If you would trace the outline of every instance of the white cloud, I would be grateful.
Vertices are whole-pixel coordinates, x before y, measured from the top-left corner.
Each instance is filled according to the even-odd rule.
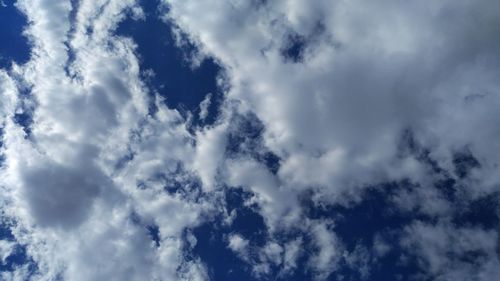
[[[200,222],[199,213],[206,208],[206,202],[193,200],[196,195],[169,194],[163,191],[165,183],[172,180],[184,185],[187,193],[196,178],[183,168],[181,161],[189,161],[194,152],[192,137],[178,112],[167,108],[159,98],[155,101],[159,111],[153,116],[149,115],[148,107],[151,97],[140,79],[134,43],[130,40],[112,35],[117,23],[125,17],[125,10],[130,9],[140,16],[140,11],[134,1],[80,1],[74,23],[70,19],[71,1],[18,1],[30,22],[26,32],[33,40],[33,59],[15,70],[14,77],[22,77],[31,87],[32,100],[35,105],[30,137],[25,137],[23,130],[12,119],[18,96],[15,83],[3,70],[1,74],[2,100],[2,119],[5,123],[4,147],[5,162],[2,168],[3,209],[19,223],[13,230],[17,240],[26,245],[29,256],[35,261],[39,269],[29,278],[33,280],[51,280],[59,276],[67,280],[205,280],[204,268],[199,261],[187,261],[183,254],[184,241],[182,237],[184,229]],[[155,246],[145,227],[154,224],[159,228],[159,247]],[[20,267],[16,272],[3,276],[8,280],[28,279]],[[71,49],[75,60],[69,60],[68,45]],[[70,77],[66,71],[65,66],[69,67]]]
[[[326,280],[331,273],[338,269],[340,260],[341,260],[343,252],[342,246],[335,233],[328,229],[328,226],[323,223],[319,223],[313,222],[311,230],[317,249],[317,253],[310,258],[309,265],[316,273],[317,280]]]
[[[284,268],[283,269],[285,273],[293,272],[293,271],[297,266],[297,261],[301,253],[302,240],[299,238],[296,239],[287,243],[284,248],[285,250],[284,254],[283,259]]]
[[[211,103],[212,95],[210,92],[209,94],[207,94],[205,98],[200,104],[200,111],[199,115],[202,120],[206,119],[208,115],[209,111],[208,112]]]
[[[231,90],[228,95],[256,113],[266,126],[264,141],[269,148],[284,160],[280,175],[293,185],[303,186],[318,185],[335,192],[394,179],[414,176],[419,170],[418,162],[398,158],[398,144],[405,129],[415,130],[424,136],[432,135],[441,137],[448,150],[456,149],[468,143],[445,143],[455,134],[447,134],[436,126],[443,121],[447,129],[459,126],[450,124],[450,118],[440,116],[446,108],[464,99],[454,90],[441,91],[443,81],[467,81],[494,90],[494,81],[483,79],[484,84],[474,79],[488,73],[493,75],[499,65],[474,58],[497,56],[491,48],[496,42],[488,31],[498,23],[493,11],[499,8],[493,1],[480,1],[476,3],[448,1],[438,4],[430,2],[404,3],[386,0],[368,7],[359,1],[319,1],[312,5],[303,1],[289,1],[285,3],[266,3],[259,6],[250,2],[221,1],[203,4],[186,1],[166,1],[171,7],[170,17],[201,46],[203,51],[218,58],[227,69]],[[305,60],[295,65],[283,59],[280,52],[291,31],[310,39],[305,45]],[[453,77],[473,65],[484,66],[481,73],[464,73],[465,77]],[[472,120],[469,109],[453,106],[453,112]],[[482,17],[477,25],[460,21],[462,17]],[[468,32],[483,26],[489,28],[479,35]],[[470,38],[478,35],[483,44],[472,44]],[[208,11],[217,11],[218,17],[210,17]],[[467,47],[458,47],[457,42],[467,42]],[[468,142],[480,142],[482,138],[471,138]],[[475,90],[463,88],[469,95]],[[299,169],[298,165],[304,161],[308,162]],[[491,163],[495,159],[484,160]]]
[[[15,249],[15,245],[16,246],[14,242],[6,240],[0,240],[0,261],[3,263],[5,263],[7,258],[12,254]]]
[[[214,127],[207,130],[198,131],[196,135],[196,153],[194,157],[194,161],[189,165],[200,177],[205,191],[210,191],[216,189],[218,185],[216,178],[219,172],[219,167],[223,162],[225,158],[225,149],[227,141],[227,124],[223,123],[222,124],[218,124]]]
[[[211,180],[219,179],[232,186],[241,186],[252,191],[270,230],[299,223],[302,214],[290,216],[288,210],[300,209],[296,198],[305,190],[314,190],[316,204],[333,204],[360,197],[364,188],[405,180],[422,187],[419,191],[396,198],[402,207],[415,200],[425,200],[418,207],[428,215],[446,216],[457,207],[432,186],[437,177],[420,155],[402,153],[405,133],[412,131],[416,141],[445,173],[455,179],[460,192],[474,197],[498,191],[498,147],[497,113],[500,86],[495,78],[500,69],[497,34],[500,23],[497,16],[500,6],[496,1],[405,1],[385,0],[368,3],[361,1],[224,1],[211,2],[163,0],[170,7],[168,17],[198,45],[203,55],[214,56],[226,70],[229,104],[239,106],[234,110],[241,114],[252,113],[264,123],[263,144],[281,159],[279,172],[275,176],[263,165],[243,156],[224,161],[213,161],[208,171],[198,166],[205,183],[214,184]],[[468,179],[459,179],[454,171],[453,156],[468,148],[482,168],[473,170]],[[317,257],[319,267],[333,264],[336,256],[325,251]],[[220,147],[224,141],[205,138],[204,147]],[[298,58],[286,58],[287,49],[295,45]],[[222,135],[218,126],[204,130],[204,135],[210,135],[210,131]],[[214,173],[216,165],[226,173]],[[232,123],[229,115],[223,122]]]
[[[228,247],[242,258],[245,260],[249,260],[248,246],[249,248],[249,241],[242,237],[241,235],[237,234],[231,234],[228,238]]]

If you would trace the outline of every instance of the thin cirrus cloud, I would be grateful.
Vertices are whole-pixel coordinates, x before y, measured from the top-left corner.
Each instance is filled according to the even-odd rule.
[[[1,278],[7,280],[338,280],[492,280],[499,274],[498,203],[498,122],[500,53],[498,40],[500,4],[495,1],[319,1],[223,1],[163,0],[152,3],[132,0],[80,1],[18,0],[14,5],[28,19],[23,31],[31,48],[29,61],[18,60],[0,70],[2,225],[0,235]],[[147,30],[150,24],[153,35],[167,34],[162,45],[136,30]],[[163,58],[174,66],[159,63]]]

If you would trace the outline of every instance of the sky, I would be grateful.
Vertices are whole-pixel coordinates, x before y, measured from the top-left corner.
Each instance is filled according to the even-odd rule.
[[[211,0],[0,0],[0,281],[263,281],[342,281],[385,280],[492,281],[500,277],[500,83],[500,2],[496,0],[349,0]]]

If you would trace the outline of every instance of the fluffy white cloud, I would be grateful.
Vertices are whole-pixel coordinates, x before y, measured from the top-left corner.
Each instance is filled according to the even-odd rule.
[[[33,43],[32,58],[27,64],[13,69],[12,77],[1,71],[2,102],[3,150],[5,161],[2,168],[3,208],[18,223],[12,231],[19,243],[26,245],[28,254],[37,265],[37,272],[28,273],[20,268],[12,274],[4,273],[7,280],[29,279],[38,280],[52,280],[61,277],[67,280],[205,280],[204,268],[197,260],[188,261],[183,254],[184,241],[182,237],[184,229],[199,223],[199,213],[207,206],[193,194],[167,193],[163,188],[170,182],[178,182],[186,192],[194,185],[195,177],[183,168],[182,160],[188,162],[194,152],[192,137],[178,112],[167,108],[161,99],[150,96],[140,78],[138,61],[132,40],[111,35],[119,22],[129,10],[140,18],[141,11],[134,1],[81,1],[72,7],[72,1],[19,1],[18,5],[26,14],[30,22],[26,31]],[[30,99],[35,106],[28,136],[13,119],[19,96],[16,83],[25,83],[30,89]],[[158,246],[153,242],[146,228],[152,225],[158,226],[159,234]],[[147,109],[150,103],[156,103],[157,112],[151,115]],[[75,18],[70,17],[72,9],[77,9]]]
[[[215,164],[227,173],[208,173],[203,169],[204,183],[214,184],[209,179],[217,179],[233,186],[243,186],[255,194],[254,198],[271,231],[298,223],[304,216],[300,213],[291,216],[287,210],[300,210],[298,198],[305,190],[314,190],[314,201],[317,205],[343,203],[362,197],[364,188],[405,180],[423,188],[411,194],[400,194],[397,200],[404,209],[410,209],[414,200],[426,200],[417,206],[429,215],[446,217],[458,207],[433,186],[434,182],[445,175],[455,180],[462,195],[471,198],[498,191],[498,131],[496,127],[500,115],[495,113],[499,100],[500,88],[496,76],[500,69],[499,42],[496,36],[500,23],[497,16],[500,6],[496,1],[405,1],[384,0],[367,3],[363,1],[214,1],[210,2],[163,0],[170,9],[166,17],[198,44],[201,54],[215,57],[226,70],[229,104],[238,106],[233,112],[244,116],[250,112],[263,122],[264,128],[261,140],[265,147],[280,158],[280,169],[274,175],[262,164],[248,159],[248,155],[233,157],[225,161],[213,161],[210,170],[215,171]],[[477,161],[480,168],[473,169],[465,179],[456,173],[455,155],[469,151]],[[334,264],[333,250],[315,257],[317,266]],[[425,156],[441,169],[442,174],[433,172]],[[207,136],[221,129],[220,125],[204,131]],[[423,149],[405,153],[415,142]],[[314,239],[320,244],[327,236],[317,234]],[[234,123],[229,114],[221,123]],[[306,228],[306,232],[322,233],[316,228]],[[318,270],[320,277],[326,278],[328,271]],[[218,147],[224,142],[218,139],[211,142]],[[239,129],[228,125],[229,130],[238,133]],[[204,146],[209,147],[210,140],[205,138]],[[406,136],[412,134],[411,144]]]
[[[498,54],[494,51],[497,41],[492,35],[498,22],[494,12],[500,8],[494,1],[443,1],[438,4],[429,1],[405,3],[388,0],[367,6],[360,1],[319,1],[312,4],[301,1],[272,2],[218,1],[214,3],[196,3],[189,1],[165,1],[171,7],[170,18],[184,31],[197,41],[204,52],[214,56],[227,68],[230,87],[229,98],[241,101],[241,110],[252,110],[265,123],[264,142],[275,153],[282,158],[282,168],[279,173],[281,179],[298,188],[321,186],[331,193],[345,192],[358,186],[408,177],[413,178],[422,176],[421,167],[416,159],[399,157],[398,145],[406,129],[417,131],[425,146],[440,147],[431,153],[440,153],[440,164],[449,161],[451,153],[468,145],[472,147],[493,147],[479,144],[492,136],[480,137],[472,133],[472,125],[467,127],[468,122],[483,120],[491,114],[476,111],[472,108],[494,108],[494,103],[485,100],[498,97],[496,83],[492,78],[498,69]],[[286,58],[286,48],[294,44],[302,51],[302,59],[295,64]],[[487,167],[497,161],[490,153],[489,157],[478,156]],[[486,90],[489,94],[470,103],[470,97]],[[466,133],[447,132],[458,127]],[[453,121],[459,116],[466,118],[467,122]],[[208,11],[217,11],[218,17],[212,17]],[[463,20],[481,17],[481,21]],[[472,30],[483,30],[479,34]]]

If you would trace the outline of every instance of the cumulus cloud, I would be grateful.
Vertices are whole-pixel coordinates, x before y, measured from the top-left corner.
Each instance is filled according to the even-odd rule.
[[[138,42],[116,35],[117,25],[127,17],[142,21],[147,16],[137,0],[18,1],[16,5],[29,19],[25,32],[32,45],[31,60],[23,65],[14,65],[9,72],[0,69],[0,101],[2,210],[16,222],[11,229],[17,243],[24,245],[37,270],[21,267],[3,275],[3,279],[64,280],[209,280],[210,274],[203,261],[186,253],[187,248],[196,248],[196,238],[185,234],[209,218],[222,214],[229,228],[236,216],[221,205],[226,191],[238,187],[251,194],[241,203],[259,213],[265,223],[265,240],[261,244],[234,232],[223,242],[252,268],[253,277],[283,276],[299,271],[321,281],[355,268],[361,279],[370,277],[372,265],[398,248],[415,258],[419,267],[428,269],[424,277],[445,280],[490,279],[498,273],[493,264],[498,263],[498,232],[496,228],[454,224],[479,199],[498,193],[498,122],[500,53],[498,40],[500,4],[495,1],[383,1],[228,1],[162,0],[157,15],[173,28],[180,48],[186,40],[196,48],[190,62],[194,67],[207,57],[213,58],[225,73],[218,76],[223,101],[214,125],[192,125],[192,114],[206,120],[215,94],[208,94],[194,114],[173,109],[143,81]],[[386,194],[394,215],[419,217],[408,219],[390,233],[398,238],[390,242],[380,230],[368,245],[350,245],[349,237],[342,237],[339,216],[325,217],[321,211],[340,206],[346,210],[362,203],[371,188]],[[13,251],[11,243],[0,244],[0,257],[4,260]],[[23,123],[15,118],[20,112],[30,117]],[[387,187],[395,183],[405,183],[395,192]]]
[[[262,165],[253,163],[246,156],[231,158],[222,181],[252,190],[270,229],[275,230],[280,225],[292,225],[287,217],[299,222],[301,215],[289,216],[287,209],[298,210],[300,203],[292,200],[307,190],[313,190],[315,204],[345,204],[350,200],[361,200],[364,188],[408,180],[421,188],[409,197],[399,196],[399,202],[425,199],[420,208],[429,214],[446,216],[458,206],[458,201],[450,202],[435,185],[439,178],[451,178],[465,196],[481,196],[495,191],[498,157],[495,147],[497,115],[493,111],[498,101],[498,85],[494,78],[499,69],[496,32],[500,26],[496,15],[500,7],[495,1],[418,1],[403,2],[390,0],[367,3],[360,1],[283,1],[218,1],[207,3],[188,1],[164,0],[170,9],[167,18],[199,45],[201,55],[213,56],[226,67],[229,90],[226,97],[237,102],[237,114],[253,113],[263,123],[262,144],[279,158],[279,170],[274,175]],[[472,155],[480,169],[473,169],[466,179],[456,174],[456,156],[465,151]],[[324,253],[317,257],[317,265],[325,264],[336,255]],[[316,235],[317,244],[325,240],[326,235]],[[410,148],[416,142],[421,149]],[[406,136],[411,133],[411,143]],[[218,161],[214,165],[225,166]]]
[[[197,224],[199,211],[205,208],[202,202],[196,202],[192,194],[185,196],[163,192],[165,182],[175,181],[187,187],[193,185],[193,177],[183,169],[180,160],[186,161],[192,156],[192,138],[177,111],[166,108],[161,99],[150,96],[142,81],[133,41],[112,35],[116,26],[130,10],[139,17],[142,11],[135,1],[20,1],[16,3],[29,19],[27,33],[33,43],[31,61],[13,70],[12,77],[2,71],[2,121],[4,129],[3,144],[4,164],[2,168],[2,186],[6,191],[4,209],[17,223],[12,230],[17,240],[27,247],[27,252],[37,265],[38,270],[18,277],[13,273],[6,279],[27,278],[35,280],[50,280],[60,278],[67,280],[142,280],[203,279],[204,269],[196,260],[187,262],[182,255],[184,241],[181,236],[185,227]],[[35,104],[28,136],[12,117],[19,104],[17,86],[23,84],[30,88],[29,98]],[[146,228],[155,224],[159,230],[159,247],[154,246]],[[156,103],[157,111],[152,115],[147,107]]]
[[[458,31],[497,25],[492,10],[499,9],[491,0],[478,3],[401,3],[393,1],[382,1],[369,9],[361,2],[321,1],[305,9],[302,1],[289,1],[285,3],[267,3],[258,5],[253,2],[231,1],[195,5],[187,1],[167,1],[171,8],[170,17],[200,44],[203,51],[213,55],[228,67],[231,90],[228,96],[243,102],[242,109],[251,109],[265,124],[264,140],[267,146],[282,159],[281,178],[299,187],[324,186],[331,190],[349,189],[361,185],[417,174],[419,165],[411,159],[398,159],[398,144],[404,130],[414,130],[425,136],[443,136],[438,122],[454,122],[442,115],[450,105],[455,114],[473,113],[465,97],[481,90],[469,87],[495,87],[494,81],[486,82],[487,76],[469,70],[481,66],[483,71],[494,74],[495,64],[490,58],[494,57],[494,37]],[[303,43],[304,60],[299,63],[289,63],[282,52],[285,43],[293,33],[305,38],[314,38]],[[478,17],[482,19],[476,27],[469,21],[460,21],[462,17]],[[455,90],[441,88],[448,83],[452,83],[467,93],[460,94]],[[215,18],[207,16],[206,10],[217,10],[222,16]],[[481,36],[482,44],[473,44],[472,36]],[[446,134],[439,142],[444,144],[454,134]],[[456,150],[469,143],[454,143]],[[299,172],[297,166],[304,162],[309,163]],[[468,46],[463,48],[454,42],[464,42]],[[479,142],[481,138],[473,138],[467,142]],[[458,102],[468,108],[452,106]],[[451,143],[445,146],[451,150]]]

